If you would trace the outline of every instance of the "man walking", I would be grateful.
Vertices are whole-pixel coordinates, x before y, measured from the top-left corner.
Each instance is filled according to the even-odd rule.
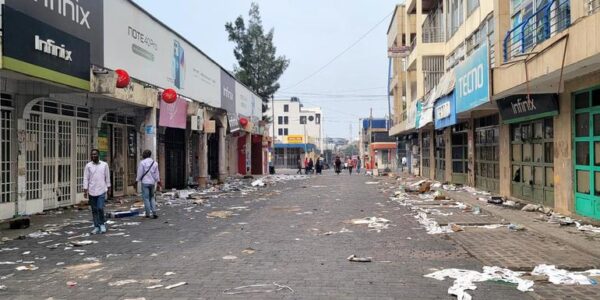
[[[154,197],[154,192],[157,185],[159,189],[162,187],[159,174],[158,164],[151,157],[152,154],[150,150],[144,150],[142,154],[143,159],[140,163],[137,172],[136,182],[135,184],[137,187],[137,182],[141,182],[143,200],[145,208],[146,218],[150,218],[151,215],[154,219],[158,218],[156,211],[156,203]]]
[[[94,227],[92,234],[105,233],[107,230],[105,224],[105,218],[104,209],[107,193],[111,185],[110,180],[109,165],[105,162],[99,160],[99,152],[96,148],[91,151],[91,161],[87,163],[84,170],[83,185],[85,198],[89,198],[89,203],[91,207],[92,211]]]

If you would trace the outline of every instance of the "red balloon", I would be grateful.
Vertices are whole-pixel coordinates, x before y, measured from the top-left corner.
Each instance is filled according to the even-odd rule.
[[[163,90],[162,97],[163,101],[170,104],[175,102],[176,101],[178,96],[176,91],[174,89],[170,88]]]
[[[128,73],[125,70],[121,69],[116,69],[115,72],[117,74],[117,78],[116,87],[119,88],[124,88],[128,86],[130,82],[130,77]]]
[[[240,118],[239,122],[241,126],[242,125],[244,128],[248,123],[248,119],[246,118],[242,118],[244,117]]]

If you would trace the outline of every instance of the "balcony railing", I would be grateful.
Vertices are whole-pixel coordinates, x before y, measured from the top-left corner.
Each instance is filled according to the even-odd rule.
[[[600,11],[600,0],[587,0],[586,3],[588,14],[589,15],[593,14],[599,11]]]
[[[570,26],[570,0],[552,0],[523,21],[508,32],[503,42],[503,52],[504,60],[507,61],[515,57],[528,52],[536,45],[544,41],[558,33],[564,30]]]
[[[443,33],[442,27],[425,27],[425,25],[422,29],[422,37],[423,43],[437,43],[444,42],[444,31]]]

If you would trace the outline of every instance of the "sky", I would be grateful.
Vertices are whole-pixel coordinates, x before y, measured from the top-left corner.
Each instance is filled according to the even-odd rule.
[[[372,108],[374,117],[387,117],[388,107],[386,92],[388,72],[387,43],[386,33],[395,7],[402,0],[254,0],[259,4],[264,30],[274,29],[274,41],[278,55],[283,55],[290,59],[290,65],[279,80],[281,87],[274,99],[283,99],[295,96],[307,107],[321,107],[323,111],[324,130],[326,136],[348,138],[357,139],[359,119],[368,117]],[[162,22],[183,36],[226,69],[232,70],[236,62],[233,52],[234,44],[229,41],[224,26],[226,22],[233,22],[240,14],[247,21],[251,0],[133,0]]]

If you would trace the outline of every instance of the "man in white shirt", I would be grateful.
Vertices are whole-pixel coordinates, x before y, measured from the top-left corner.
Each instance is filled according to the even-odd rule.
[[[104,233],[106,232],[104,208],[107,193],[111,185],[110,178],[109,167],[107,163],[99,160],[99,150],[93,149],[91,152],[91,161],[86,164],[84,171],[83,183],[84,195],[85,198],[89,198],[89,203],[91,207],[92,211],[94,227],[92,234]]]
[[[144,199],[145,213],[145,217],[148,218],[152,217],[154,219],[158,218],[156,211],[156,203],[154,197],[155,187],[161,188],[161,184],[158,165],[151,157],[152,154],[150,150],[144,150],[142,154],[143,160],[139,164],[135,186],[137,186],[137,182],[141,182],[143,201]]]

